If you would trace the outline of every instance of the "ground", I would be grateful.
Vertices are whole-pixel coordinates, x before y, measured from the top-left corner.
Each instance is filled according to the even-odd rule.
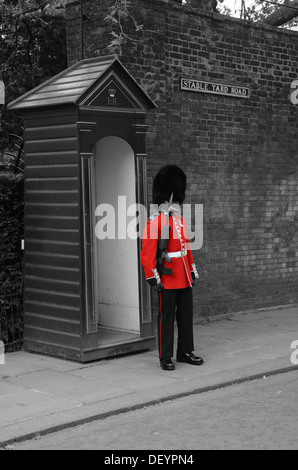
[[[74,449],[123,450],[168,450],[239,449],[247,449],[251,450],[264,449],[280,450],[285,449],[298,450],[297,426],[298,418],[297,395],[298,375],[295,371],[232,386],[183,398],[112,417],[86,425],[81,426],[15,445],[15,450]]]

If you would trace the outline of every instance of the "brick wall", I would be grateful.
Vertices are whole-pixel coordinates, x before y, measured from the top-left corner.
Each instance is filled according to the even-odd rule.
[[[158,106],[157,110],[147,117],[150,128],[147,140],[149,189],[154,175],[161,165],[173,162],[183,167],[188,177],[187,202],[204,204],[204,246],[193,254],[200,268],[201,280],[195,291],[195,305],[197,314],[204,316],[297,302],[298,268],[298,155],[298,105],[292,105],[289,98],[291,81],[298,78],[298,33],[253,24],[212,13],[194,10],[170,0],[131,0],[137,21],[144,25],[143,31],[137,33],[129,19],[125,25],[125,32],[134,40],[128,40],[123,47],[121,60]],[[83,18],[79,3],[70,0],[68,7],[68,34],[69,64],[79,60],[83,49],[85,58],[108,53],[107,47],[111,40],[111,25],[104,20],[112,1],[83,1]],[[249,87],[251,94],[249,100],[179,90],[180,77],[199,79]]]

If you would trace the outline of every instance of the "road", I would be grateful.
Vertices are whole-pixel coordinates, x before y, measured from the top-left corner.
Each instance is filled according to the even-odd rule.
[[[123,450],[198,450],[221,449],[278,450],[283,449],[298,450],[298,406],[297,402],[298,376],[296,371],[261,379],[179,399],[102,420],[15,445],[15,450],[60,450],[64,449]]]

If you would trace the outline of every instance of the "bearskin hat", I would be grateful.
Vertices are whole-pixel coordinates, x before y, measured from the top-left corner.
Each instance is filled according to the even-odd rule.
[[[173,203],[177,203],[182,204],[185,198],[186,182],[186,176],[183,170],[179,167],[175,165],[167,165],[162,167],[156,175],[153,182],[153,203],[159,206],[165,202],[170,200],[171,195],[173,192]]]

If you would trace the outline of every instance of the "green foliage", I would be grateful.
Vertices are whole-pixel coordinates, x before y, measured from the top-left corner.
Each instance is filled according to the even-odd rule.
[[[20,349],[22,342],[23,320],[22,315],[22,290],[23,268],[23,253],[21,247],[21,240],[24,236],[23,195],[23,177],[22,173],[0,172],[0,232],[1,234],[0,243],[0,334],[1,340],[5,342],[7,352],[13,350]]]
[[[113,38],[109,46],[110,51],[117,54],[121,55],[122,51],[122,47],[126,42],[127,40],[134,41],[136,40],[130,37],[129,37],[125,31],[125,25],[130,21],[132,24],[135,31],[138,32],[143,29],[143,25],[138,23],[132,10],[131,3],[127,0],[115,0],[115,4],[111,7],[109,12],[105,19],[107,24],[111,24],[112,28],[111,34]]]
[[[226,15],[238,17],[244,19],[248,21],[257,22],[261,22],[267,17],[280,8],[284,3],[287,4],[284,0],[274,0],[266,2],[266,0],[239,0],[232,2],[229,0],[219,0],[217,7],[219,12]],[[288,29],[297,29],[298,23],[297,18],[295,18],[282,26]],[[298,18],[298,8],[297,10],[297,16]]]
[[[47,79],[58,73],[67,67],[66,50],[66,32],[64,14],[65,0],[0,0],[0,78],[5,85],[6,105],[0,106],[0,290],[0,337],[4,341],[7,352],[21,348],[23,331],[22,303],[23,255],[21,248],[21,241],[24,237],[24,228],[23,205],[24,196],[23,189],[23,155],[22,122],[21,118],[7,111],[6,104],[32,89]]]
[[[0,296],[0,337],[4,344],[6,353],[21,350],[23,345],[23,331],[24,327],[23,320],[23,303],[22,292],[20,286],[15,286],[14,292],[11,292],[5,296]]]
[[[21,240],[23,237],[24,228],[23,217],[23,176],[21,173],[15,174],[11,172],[0,172],[0,231],[1,235],[0,242],[0,279],[1,293],[7,290],[9,286],[20,283],[20,279],[22,276],[22,259]]]
[[[67,64],[66,55],[66,35],[65,30],[64,7],[65,0],[54,0],[46,2],[39,0],[0,0],[0,79],[4,82],[6,89],[6,103],[10,102],[66,68]],[[0,133],[0,150],[11,151],[15,150],[15,137],[10,134],[22,135],[22,120],[14,114],[7,112],[5,105],[0,108],[0,118],[1,122]]]

